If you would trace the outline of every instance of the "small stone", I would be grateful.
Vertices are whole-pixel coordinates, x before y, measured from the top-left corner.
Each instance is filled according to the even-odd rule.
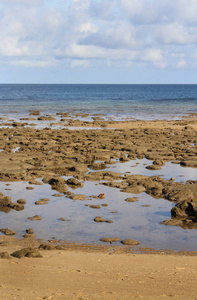
[[[100,209],[100,205],[90,205],[90,208],[96,209]]]
[[[97,222],[105,222],[107,221],[103,218],[99,216],[95,217],[94,221]]]
[[[126,240],[122,240],[121,243],[124,245],[138,245],[141,243],[137,241],[132,239],[124,239]]]
[[[86,195],[80,194],[76,194],[69,196],[70,199],[75,200],[83,200],[87,199]]]
[[[26,229],[26,233],[29,234],[33,234],[34,233],[34,229],[32,228],[28,228],[30,229]]]
[[[22,236],[25,238],[35,238],[35,235],[33,234],[26,234]]]
[[[59,218],[60,221],[66,221],[66,219],[64,218]]]
[[[26,204],[26,200],[24,199],[19,199],[18,198],[17,203],[22,204]]]
[[[129,202],[134,202],[138,201],[139,198],[137,197],[130,197],[132,198],[128,198],[124,201]]]
[[[117,238],[113,237],[111,238],[102,238],[99,240],[103,242],[107,242],[111,243],[120,241],[120,238]]]
[[[105,194],[104,193],[100,193],[98,196],[98,198],[103,199],[105,198]]]
[[[109,205],[107,203],[103,203],[102,205],[103,207],[107,207]]]
[[[33,187],[29,186],[31,187],[26,187],[27,190],[33,190],[35,188]]]
[[[48,201],[42,199],[37,201],[36,200],[35,205],[43,205],[48,204]]]
[[[28,217],[28,219],[32,221],[33,220],[42,220],[42,217],[40,215],[36,215],[32,217]]]

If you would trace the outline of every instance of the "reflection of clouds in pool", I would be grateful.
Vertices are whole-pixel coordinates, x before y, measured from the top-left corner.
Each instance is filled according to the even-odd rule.
[[[136,174],[148,176],[161,176],[166,180],[168,180],[174,177],[176,182],[185,182],[188,180],[196,180],[197,176],[197,168],[182,167],[178,164],[174,164],[170,162],[166,162],[164,166],[163,165],[161,170],[149,170],[145,168],[147,167],[145,166],[153,164],[151,163],[153,162],[145,158],[143,159],[139,159],[133,160],[123,163],[118,162],[116,165],[110,165],[108,170],[113,171],[119,173],[124,173],[128,172],[131,174],[129,175]]]
[[[10,196],[13,202],[20,198],[26,199],[27,203],[24,210],[19,212],[12,210],[7,214],[0,212],[0,228],[8,227],[17,231],[17,236],[22,237],[28,227],[33,227],[37,238],[49,239],[53,236],[58,239],[80,242],[92,243],[99,242],[100,237],[111,236],[116,236],[122,239],[131,238],[141,242],[141,246],[157,248],[167,248],[177,250],[194,250],[196,246],[196,232],[193,230],[184,230],[178,227],[167,226],[159,224],[164,220],[170,218],[170,212],[173,204],[166,200],[162,199],[155,199],[144,193],[137,195],[139,198],[138,202],[129,203],[124,200],[129,197],[135,197],[136,195],[121,192],[119,189],[104,186],[94,182],[84,182],[84,187],[75,189],[75,194],[84,194],[88,196],[88,200],[79,201],[81,200],[74,201],[64,196],[56,198],[52,196],[54,192],[47,183],[40,186],[33,185],[35,189],[31,191],[26,190],[27,182],[12,182],[10,186],[11,191],[5,191],[6,183],[0,182],[0,189],[4,194]],[[106,219],[114,220],[112,224],[104,223],[95,223],[94,218],[98,215]],[[34,202],[44,197],[52,200],[46,205],[37,206]],[[101,206],[99,210],[90,209],[86,204],[93,204],[100,205],[105,202],[109,205],[106,207]],[[27,218],[37,214],[42,215],[42,221],[31,221]],[[105,199],[96,199],[90,196],[95,195],[99,196],[100,192],[105,193]],[[66,218],[65,222],[59,221],[59,218]],[[117,211],[118,213],[112,215],[112,211]]]

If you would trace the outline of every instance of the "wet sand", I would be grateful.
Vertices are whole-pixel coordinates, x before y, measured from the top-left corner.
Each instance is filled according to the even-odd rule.
[[[106,171],[102,163],[113,163],[114,158],[122,162],[144,157],[153,161],[152,169],[158,170],[161,166],[170,161],[189,168],[197,168],[197,152],[196,148],[197,132],[197,119],[195,115],[178,121],[128,121],[118,122],[101,120],[100,117],[91,122],[78,121],[69,119],[68,126],[94,128],[90,130],[84,130],[53,129],[53,125],[42,129],[36,129],[32,126],[26,127],[20,123],[11,122],[1,123],[9,128],[0,128],[0,180],[5,182],[26,181],[35,183],[36,179],[41,178],[54,189],[54,192],[72,196],[68,193],[67,184],[60,176],[70,176],[76,180],[69,184],[77,185],[85,181],[105,180],[114,188],[123,189],[127,194],[145,192],[155,198],[162,198],[174,202],[176,206],[171,219],[166,221],[166,225],[196,228],[196,207],[197,183],[194,179],[183,183],[174,182],[172,173],[172,180],[165,180],[158,176],[149,177],[136,175],[120,174]],[[18,240],[0,235],[0,252],[5,252],[9,255],[18,250],[29,247],[35,250],[40,247],[39,252],[43,258],[35,258],[29,257],[17,258],[12,256],[1,260],[0,277],[0,294],[2,299],[125,299],[136,298],[159,299],[196,299],[196,263],[197,257],[195,252],[181,253],[177,254],[170,251],[158,252],[151,249],[141,249],[144,253],[135,252],[133,247],[125,247],[97,245],[75,245],[58,243],[53,245],[50,252],[40,242],[30,238]],[[25,209],[25,204],[12,202],[3,192],[0,198],[2,210],[18,210]],[[53,121],[54,117],[47,116],[49,120]],[[44,118],[36,121],[43,122]],[[93,170],[87,174],[88,169]],[[60,115],[66,119],[66,115]]]

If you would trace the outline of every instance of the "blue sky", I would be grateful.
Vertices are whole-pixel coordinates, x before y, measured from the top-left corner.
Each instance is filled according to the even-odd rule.
[[[197,59],[197,0],[46,0],[0,0],[0,83],[196,83]]]

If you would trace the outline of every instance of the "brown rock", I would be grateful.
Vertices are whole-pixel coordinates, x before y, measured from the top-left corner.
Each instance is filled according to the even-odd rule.
[[[107,221],[103,218],[99,216],[95,217],[94,221],[97,222],[105,222]]]
[[[32,221],[33,220],[42,220],[42,217],[40,215],[36,215],[32,217],[28,217],[28,219]]]
[[[33,248],[29,247],[30,248],[24,248],[20,250],[16,251],[11,254],[11,256],[18,258],[26,257],[41,258],[42,256],[38,250],[37,248]]]
[[[1,233],[2,232],[6,235],[11,235],[11,236],[16,234],[16,231],[12,230],[8,228],[4,228],[0,229]]]
[[[28,228],[30,229],[26,229],[26,233],[29,234],[33,234],[34,233],[34,229],[32,228]]]
[[[17,203],[22,204],[26,204],[26,200],[24,199],[19,199],[18,198]]]
[[[137,241],[132,239],[124,239],[126,240],[122,240],[121,243],[124,245],[133,245],[131,246],[135,245],[139,245],[141,243]]]
[[[11,259],[11,258],[8,252],[0,252],[0,258],[3,259]]]
[[[128,198],[124,201],[129,202],[134,202],[138,201],[139,198],[137,197],[130,197],[132,198]]]
[[[83,200],[87,199],[87,196],[82,194],[76,194],[69,196],[70,199],[75,200]]]
[[[25,238],[35,238],[37,236],[33,234],[26,234],[22,236]]]
[[[103,242],[107,242],[111,243],[120,241],[120,238],[110,237],[112,238],[102,238],[99,240]]]
[[[90,205],[90,208],[96,209],[100,209],[100,205]]]

